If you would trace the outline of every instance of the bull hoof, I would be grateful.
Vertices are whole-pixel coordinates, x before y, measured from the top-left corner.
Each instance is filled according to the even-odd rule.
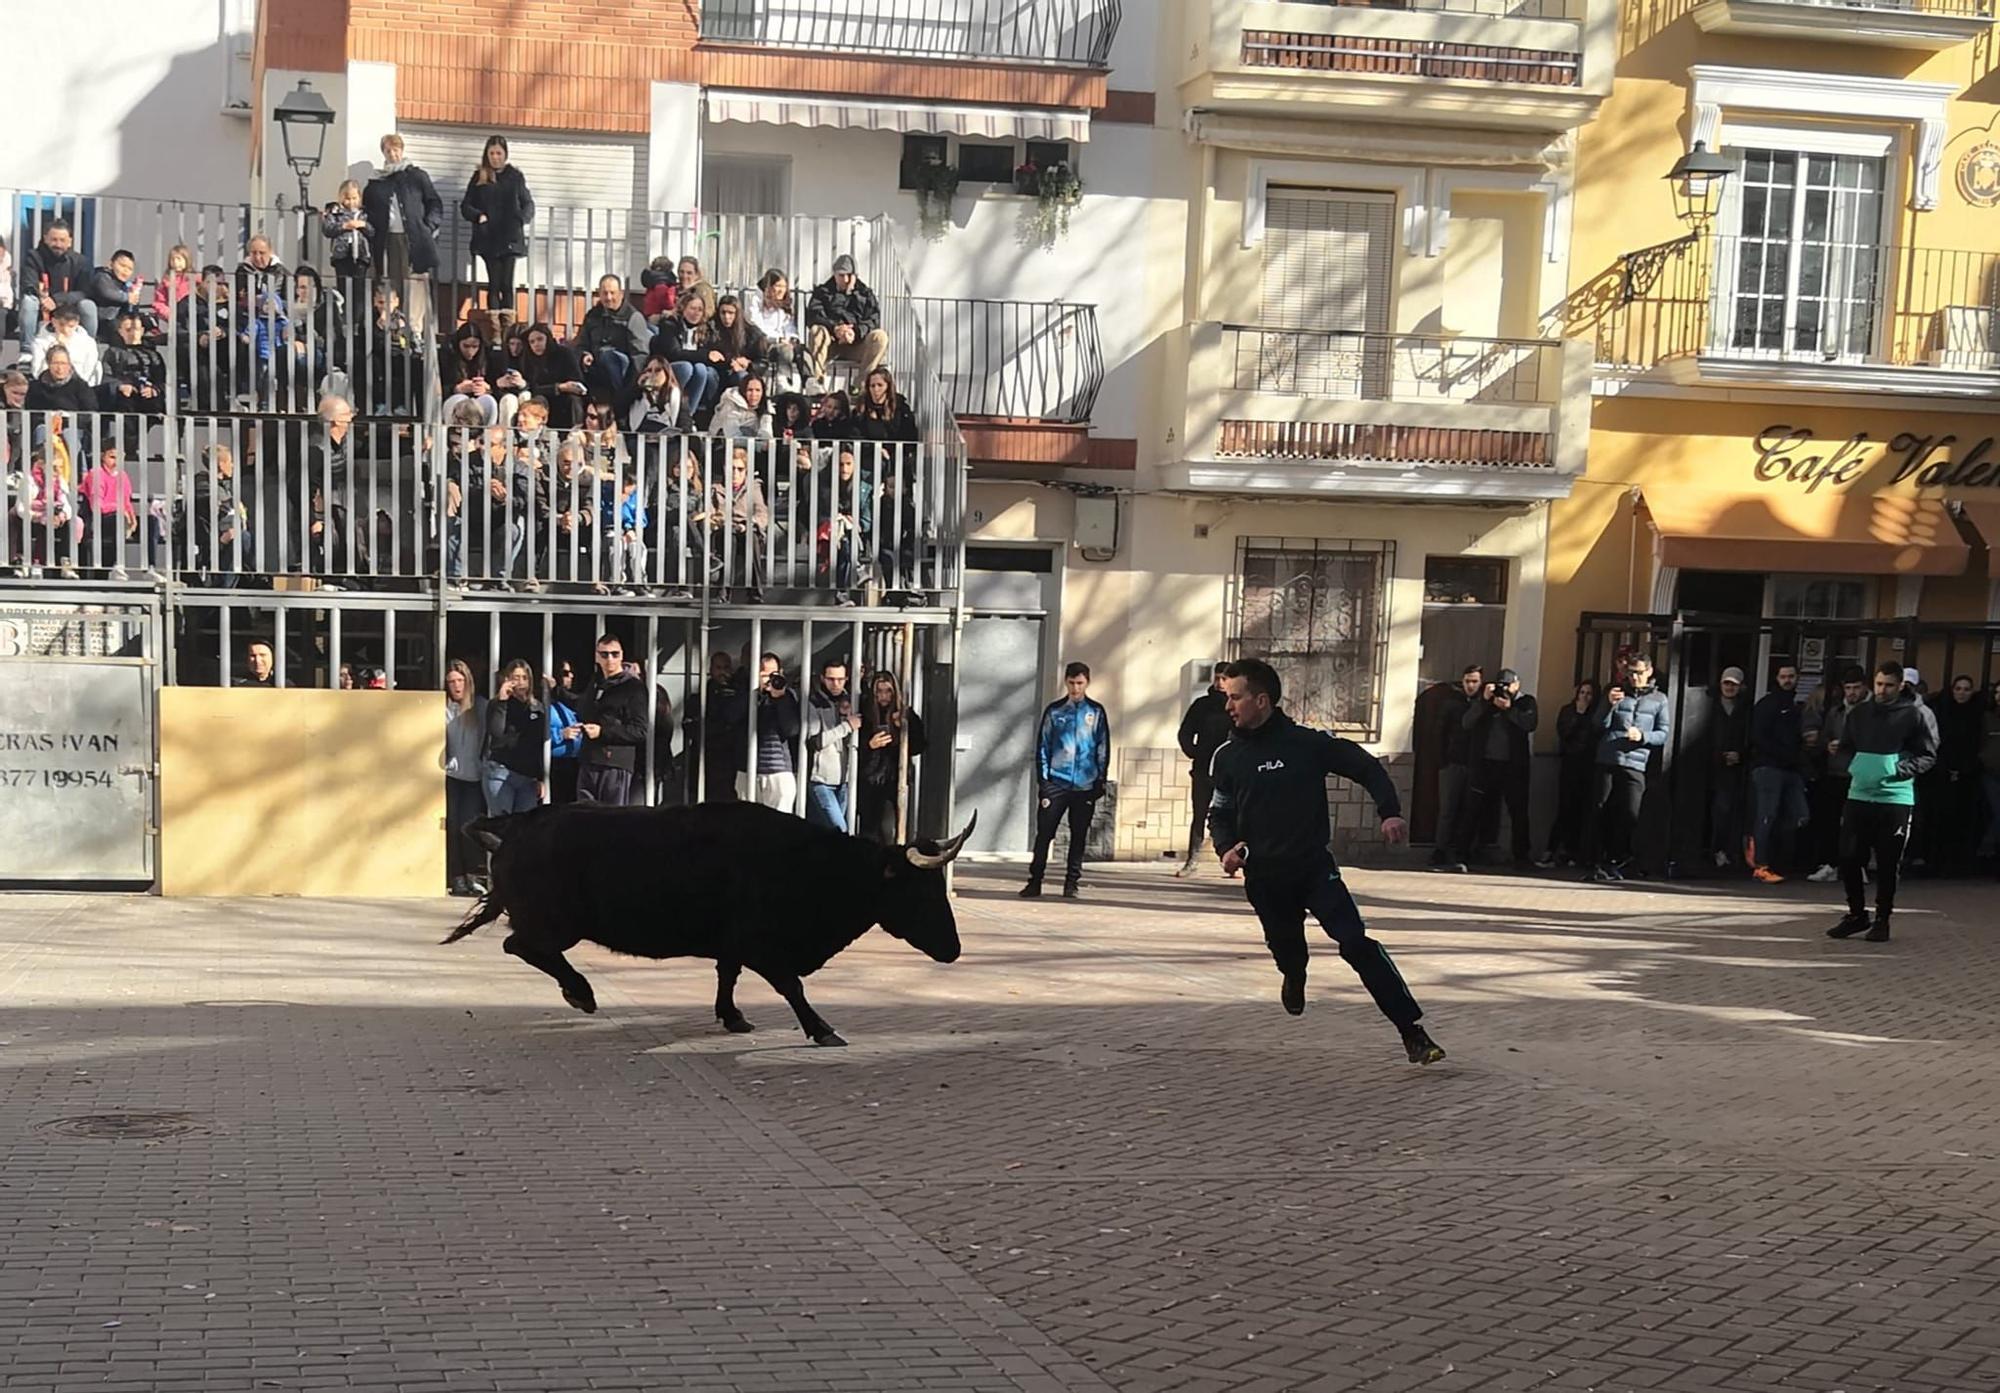
[[[587,992],[574,992],[565,988],[562,994],[565,1001],[576,1009],[587,1014],[595,1014],[598,1008],[593,994]]]
[[[735,1015],[718,1017],[718,1019],[728,1033],[735,1034],[745,1034],[754,1032],[755,1025],[740,1013]]]
[[[848,1042],[836,1032],[830,1029],[820,1035],[813,1037],[813,1043],[820,1047],[846,1047]]]

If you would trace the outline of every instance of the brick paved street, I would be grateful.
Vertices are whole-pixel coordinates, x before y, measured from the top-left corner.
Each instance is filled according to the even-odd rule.
[[[1914,883],[1892,945],[1828,942],[1832,888],[1609,887],[1375,871],[1351,876],[1452,1059],[1418,1071],[1321,939],[1306,1016],[1290,1019],[1236,888],[1128,866],[1095,871],[1084,904],[1015,901],[1013,873],[976,866],[960,879],[964,960],[943,968],[876,933],[814,980],[814,1001],[854,1047],[814,1051],[761,983],[739,993],[760,1032],[727,1037],[708,1021],[709,971],[574,953],[605,1009],[579,1016],[544,977],[500,953],[501,930],[437,947],[459,905],[0,898],[0,1388],[43,1390],[1064,1390],[1816,1390],[1962,1393],[2000,1386],[2000,949],[1991,885]],[[114,1113],[173,1113],[180,1133],[151,1141],[75,1136],[64,1120]]]

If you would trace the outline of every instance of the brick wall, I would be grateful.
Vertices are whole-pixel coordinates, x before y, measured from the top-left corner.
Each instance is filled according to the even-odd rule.
[[[1115,859],[1141,861],[1184,857],[1191,798],[1189,763],[1177,748],[1123,748],[1117,750],[1117,797],[1114,834]],[[1342,860],[1366,863],[1383,845],[1373,802],[1363,788],[1344,780],[1328,780],[1328,800],[1335,855]],[[1414,765],[1409,753],[1382,756],[1406,808],[1410,800]]]

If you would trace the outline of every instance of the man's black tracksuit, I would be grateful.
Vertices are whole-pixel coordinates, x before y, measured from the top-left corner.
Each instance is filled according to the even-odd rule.
[[[1214,790],[1209,819],[1211,837],[1218,853],[1243,844],[1246,896],[1259,917],[1270,953],[1286,978],[1303,977],[1308,960],[1303,917],[1310,910],[1336,944],[1386,1017],[1401,1028],[1415,1024],[1423,1014],[1384,948],[1369,936],[1331,853],[1326,778],[1332,774],[1363,785],[1383,819],[1400,816],[1399,797],[1383,765],[1358,745],[1297,724],[1280,711],[1256,729],[1240,729],[1217,751],[1211,769]]]

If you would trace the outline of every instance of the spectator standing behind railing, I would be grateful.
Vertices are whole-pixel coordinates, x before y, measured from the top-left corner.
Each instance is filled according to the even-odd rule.
[[[801,331],[796,297],[785,273],[774,268],[766,270],[755,288],[745,292],[742,302],[745,320],[764,337],[766,360],[793,390],[799,386],[798,373],[801,342]]]
[[[466,829],[484,813],[483,769],[486,732],[486,703],[474,690],[471,668],[463,660],[451,659],[444,678],[445,708],[444,744],[441,761],[446,783],[447,871],[451,894],[459,897],[485,893],[476,871],[483,857]]]
[[[275,689],[275,651],[269,640],[254,638],[247,642],[245,649],[245,672],[233,680],[232,687],[242,689]]]
[[[583,736],[577,794],[579,802],[629,805],[637,767],[637,751],[647,736],[646,700],[642,681],[625,670],[622,641],[608,633],[600,636],[595,648],[596,668],[589,683],[578,693],[577,722],[563,733]]]
[[[443,221],[444,206],[427,171],[407,161],[402,136],[391,132],[379,142],[384,164],[362,192],[362,205],[369,224],[371,243],[378,251],[382,274],[405,289],[403,299],[418,330],[429,331],[428,278],[438,270],[439,257],[436,238]]]
[[[20,343],[24,355],[29,350],[41,327],[60,305],[76,308],[87,332],[94,336],[96,328],[96,307],[89,297],[91,270],[86,259],[72,248],[72,231],[67,221],[57,218],[45,225],[41,241],[22,256],[19,305]]]
[[[370,222],[363,210],[362,187],[352,179],[341,182],[336,200],[326,206],[321,215],[321,229],[327,245],[329,262],[336,276],[349,284],[350,299],[353,294],[352,282],[366,277],[371,273],[375,259]]]
[[[485,264],[487,288],[486,303],[488,310],[511,322],[516,312],[515,276],[516,260],[527,254],[527,228],[536,216],[535,204],[523,174],[511,162],[507,138],[496,134],[488,138],[478,167],[471,176],[459,209],[462,217],[471,224],[470,249]]]
[[[558,660],[558,675],[548,686],[547,717],[547,737],[550,744],[549,801],[554,804],[568,804],[576,801],[579,756],[582,746],[581,733],[565,734],[576,725],[576,672],[574,664],[566,659]]]
[[[107,443],[100,447],[97,463],[84,473],[79,487],[80,519],[85,529],[87,564],[105,571],[112,580],[127,579],[124,557],[125,541],[138,537],[139,525],[131,476],[124,470],[118,445]]]
[[[905,779],[914,784],[916,759],[927,750],[927,737],[921,715],[905,706],[896,677],[886,671],[871,677],[861,711],[862,721],[858,736],[857,805],[854,829],[861,836],[885,845],[896,845],[900,808],[900,789]],[[909,768],[904,768],[905,746]]]
[[[526,660],[517,658],[506,663],[501,670],[499,688],[486,711],[483,786],[487,816],[499,816],[528,811],[542,803],[545,748],[549,741],[548,715],[537,697],[533,669]]]
[[[137,273],[135,256],[129,250],[120,249],[113,252],[107,264],[93,271],[90,286],[90,300],[96,307],[96,337],[103,343],[115,342],[115,325],[119,317],[127,311],[143,314],[148,304],[143,284]]]
[[[889,339],[881,327],[880,303],[874,291],[857,277],[855,259],[844,253],[835,259],[830,277],[814,289],[807,308],[809,375],[824,379],[830,358],[855,363],[863,374],[873,370],[888,356]]]
[[[59,346],[65,349],[75,375],[89,387],[96,388],[102,377],[101,357],[96,340],[83,326],[81,314],[76,306],[64,304],[56,308],[30,345],[31,372],[38,374],[45,369],[50,351]]]

